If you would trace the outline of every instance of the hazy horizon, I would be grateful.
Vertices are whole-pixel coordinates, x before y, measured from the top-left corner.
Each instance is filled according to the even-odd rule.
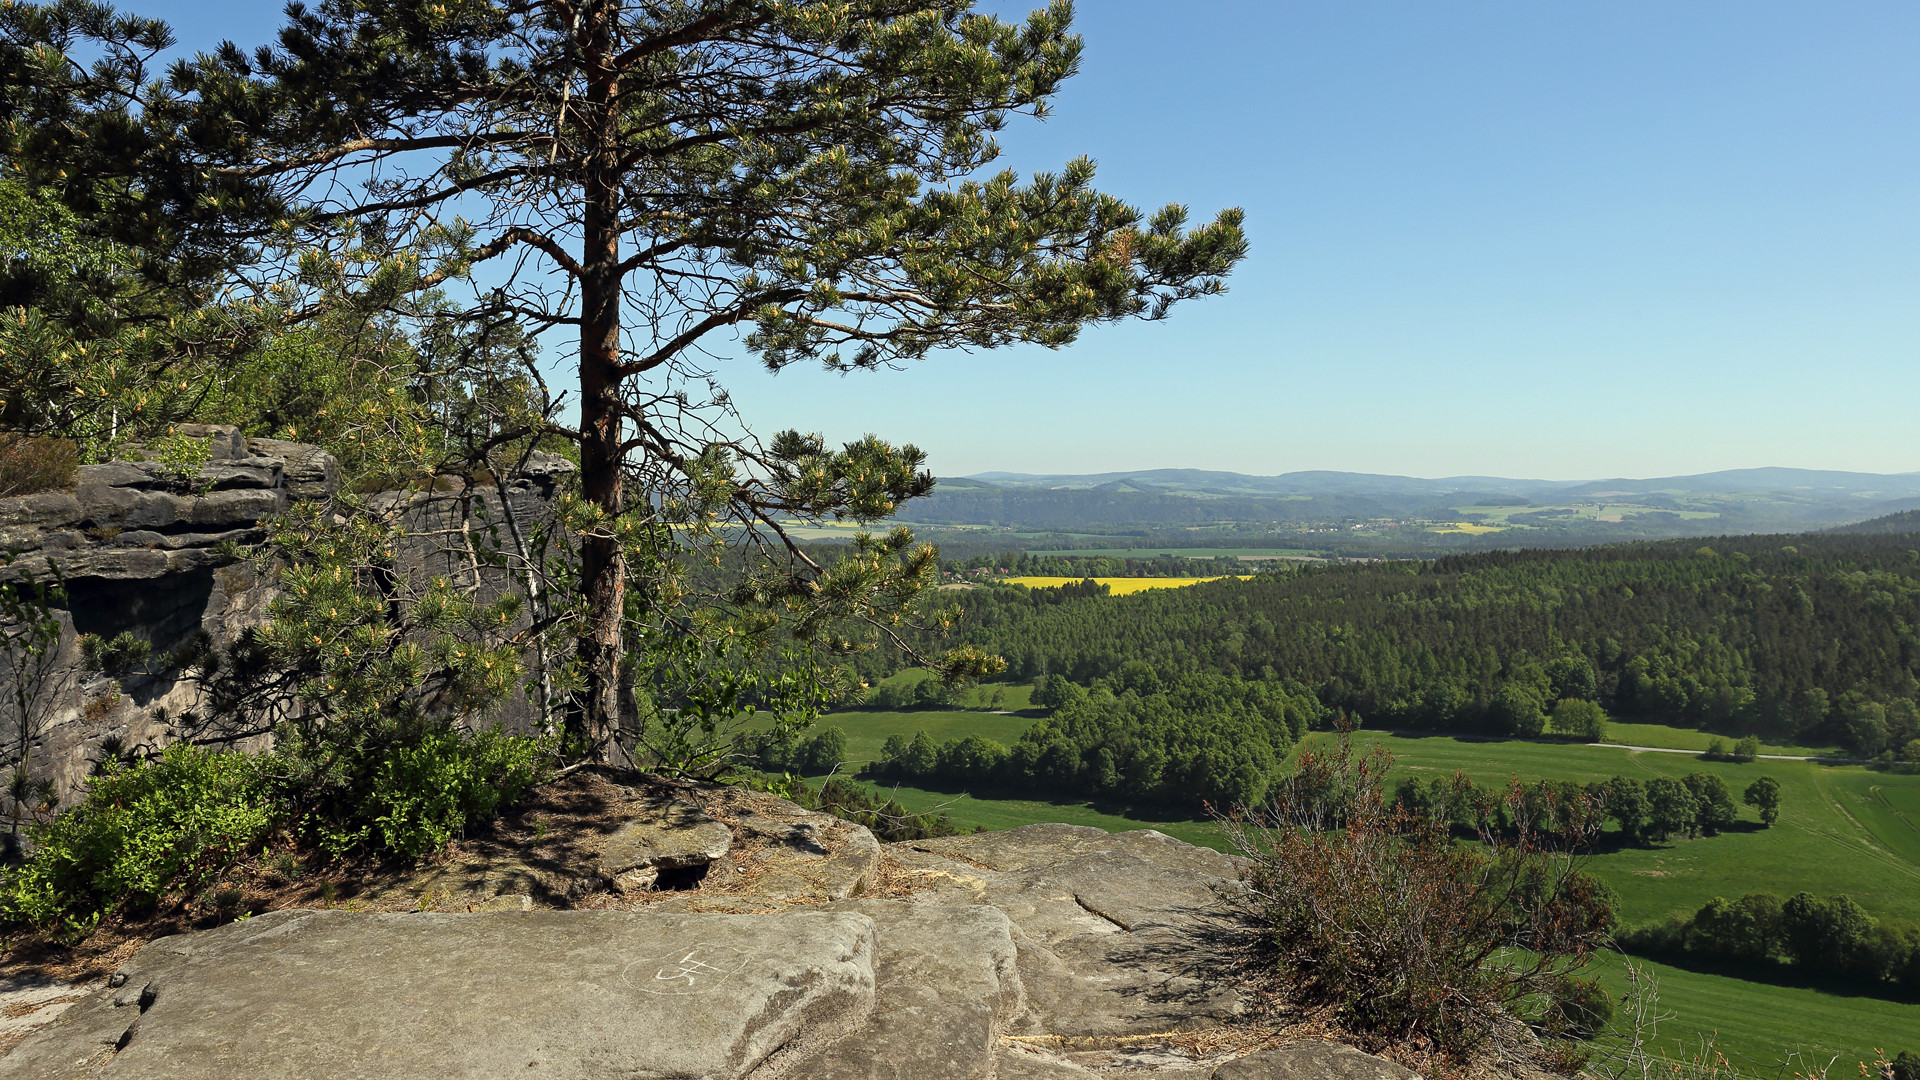
[[[1213,472],[1265,478],[1304,473],[1342,473],[1363,476],[1381,476],[1433,481],[1476,478],[1555,484],[1577,484],[1619,479],[1631,481],[1708,476],[1724,473],[1775,471],[1838,473],[1896,478],[1920,477],[1920,470],[1889,471],[1812,469],[1779,465],[1745,466],[1693,472],[1634,475],[1618,472],[1576,476],[1554,477],[1495,472],[1457,473],[1426,475],[1419,473],[1346,469],[1289,469],[1276,472],[1252,472],[1242,469],[1173,465],[1130,469],[1064,470],[1058,469],[989,469],[963,474],[941,474],[949,478],[980,479],[997,476],[1020,477],[1135,475],[1157,472]]]

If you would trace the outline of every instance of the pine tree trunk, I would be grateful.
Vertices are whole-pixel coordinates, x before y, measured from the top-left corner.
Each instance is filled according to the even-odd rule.
[[[623,510],[619,401],[620,315],[620,264],[617,81],[610,69],[615,0],[592,5],[582,28],[588,80],[581,111],[590,145],[584,179],[581,338],[579,360],[581,383],[581,479],[584,498],[603,510],[609,523]],[[585,740],[588,760],[616,764],[619,715],[618,672],[622,649],[622,617],[626,587],[624,558],[613,535],[590,535],[582,538],[582,588],[588,607],[587,623],[578,643],[585,676],[585,699],[579,707],[578,734]]]

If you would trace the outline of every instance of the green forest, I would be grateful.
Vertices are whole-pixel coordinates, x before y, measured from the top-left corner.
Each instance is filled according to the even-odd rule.
[[[1321,709],[1359,717],[1369,726],[1527,735],[1549,732],[1561,700],[1591,700],[1613,713],[1835,744],[1860,757],[1899,756],[1920,733],[1920,635],[1920,551],[1910,535],[1849,534],[1739,537],[1454,556],[1431,560],[1283,568],[1244,582],[1224,581],[1120,599],[1084,598],[1061,603],[1015,587],[983,587],[959,593],[962,638],[1003,655],[1014,678],[1059,675],[1081,685],[1117,679],[1134,689],[1199,674],[1306,687]]]

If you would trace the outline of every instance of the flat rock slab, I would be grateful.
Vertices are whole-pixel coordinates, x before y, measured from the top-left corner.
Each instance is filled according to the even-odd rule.
[[[1028,1009],[1009,1029],[1014,1034],[1090,1038],[1143,1035],[1205,1028],[1236,1021],[1245,1009],[1237,992],[1218,978],[1209,958],[1223,891],[1235,888],[1236,864],[1225,856],[1146,830],[1112,834],[1091,828],[1044,823],[1000,832],[901,843],[891,850],[921,896],[946,903],[973,903],[997,907],[1011,919]]]
[[[1136,830],[1112,833],[1097,828],[1045,822],[1001,831],[910,841],[903,846],[968,862],[985,868],[1007,872],[1057,865],[1079,856],[1100,852],[1130,855],[1167,867],[1206,877],[1229,879],[1236,877],[1239,863],[1222,853],[1182,842],[1156,830]]]
[[[420,910],[458,911],[463,906],[469,911],[513,911],[534,909],[536,897],[544,898],[548,891],[538,872],[521,863],[509,860],[496,861],[483,858],[473,858],[427,867],[398,882],[370,889],[354,898],[361,903],[389,908],[404,907]]]
[[[33,1033],[51,1023],[73,1005],[105,985],[104,981],[74,982],[44,977],[0,979],[0,1055]]]
[[[1221,1065],[1213,1073],[1214,1080],[1420,1080],[1419,1074],[1397,1064],[1341,1044],[1326,1042],[1315,1042],[1259,1052]]]
[[[0,1060],[0,1077],[46,1080],[86,1077],[314,1080],[517,1077],[581,1080],[777,1077],[864,1021],[874,1005],[873,920],[857,912],[802,911],[762,916],[540,911],[487,914],[353,914],[335,911],[287,911],[152,943],[95,992]]]
[[[869,914],[876,923],[876,1004],[872,1016],[859,1031],[826,1050],[802,1069],[808,1080],[971,1080],[993,1076],[993,1060],[1003,1023],[1025,1006],[1011,924],[1003,912],[985,905],[952,906],[877,900],[843,902],[834,908]]]

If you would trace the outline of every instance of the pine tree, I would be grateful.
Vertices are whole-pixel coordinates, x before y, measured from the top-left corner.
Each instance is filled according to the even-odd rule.
[[[1013,24],[974,12],[971,0],[328,0],[292,9],[276,43],[248,54],[231,44],[175,67],[162,87],[137,92],[138,110],[103,94],[46,114],[78,131],[127,131],[138,152],[120,166],[79,140],[34,128],[36,169],[128,170],[126,219],[169,217],[164,239],[202,268],[215,262],[338,279],[349,249],[385,251],[354,283],[372,306],[464,282],[474,284],[467,314],[574,336],[579,425],[547,428],[579,445],[582,494],[594,511],[582,535],[580,656],[585,685],[573,723],[597,759],[613,755],[632,534],[672,513],[707,524],[721,518],[776,531],[782,516],[882,519],[933,484],[918,450],[870,439],[839,452],[792,432],[761,444],[715,436],[726,397],[701,360],[733,334],[771,370],[811,361],[842,371],[884,367],[952,348],[1069,344],[1086,324],[1164,316],[1177,301],[1215,293],[1246,249],[1237,209],[1189,231],[1184,207],[1168,206],[1149,217],[1095,188],[1088,159],[1023,181],[1007,171],[980,179],[1010,114],[1041,116],[1081,56],[1065,0]],[[150,56],[165,28],[108,17],[83,0],[60,0],[9,16],[15,43],[104,41],[108,55]],[[848,571],[841,585],[885,594],[904,576]],[[948,677],[983,674],[984,657],[962,649],[945,659]]]

